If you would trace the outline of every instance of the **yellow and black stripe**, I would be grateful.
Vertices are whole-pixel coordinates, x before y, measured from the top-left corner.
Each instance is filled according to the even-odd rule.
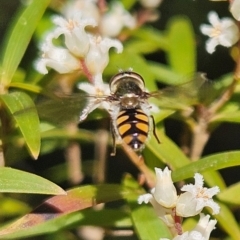
[[[117,119],[117,126],[118,132],[124,142],[128,145],[134,150],[136,151],[141,150],[144,145],[144,144],[148,137],[150,127],[149,124],[149,117],[139,108],[134,108],[130,109],[125,109],[119,112]]]

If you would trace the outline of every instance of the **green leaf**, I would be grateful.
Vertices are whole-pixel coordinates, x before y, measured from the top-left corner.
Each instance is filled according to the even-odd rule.
[[[170,235],[169,231],[166,226],[159,218],[151,205],[140,205],[135,202],[130,202],[129,200],[129,205],[131,209],[131,214],[134,227],[139,237],[139,239],[143,240],[148,239],[154,240],[158,240],[161,238],[171,238],[171,233]]]
[[[11,198],[12,197],[1,196],[0,207],[0,217],[3,218],[8,218],[11,216],[15,216],[25,214],[32,209],[25,203],[17,199]]]
[[[240,205],[240,194],[239,196],[240,188],[240,183],[235,183],[237,184],[234,184],[223,190],[218,194],[218,198],[222,201],[232,204]]]
[[[92,225],[106,227],[119,227],[124,228],[128,227],[128,228],[132,227],[132,222],[127,211],[122,209],[105,209],[101,210],[90,208],[92,209],[86,209],[82,211],[84,218],[79,222],[77,224],[82,226],[83,225]]]
[[[159,82],[164,83],[170,85],[178,85],[186,82],[186,78],[182,75],[173,71],[170,67],[160,63],[149,61],[148,60],[149,66],[149,71],[153,73],[155,77]]]
[[[38,94],[42,92],[43,90],[42,88],[36,85],[26,83],[18,82],[11,82],[9,86],[10,87],[18,88],[19,89],[26,90],[31,92],[38,93]]]
[[[144,40],[145,41],[154,45],[160,49],[164,50],[168,50],[170,46],[169,45],[168,37],[156,28],[147,28],[142,27],[133,32],[133,34],[132,36],[138,39]]]
[[[156,158],[165,163],[171,166],[172,169],[176,169],[181,167],[189,163],[190,161],[178,146],[169,138],[161,131],[158,131],[156,128],[158,137],[159,138],[161,142],[159,145],[154,136],[152,136],[146,144],[148,148],[156,157]]]
[[[96,204],[109,202],[125,198],[128,194],[129,195],[133,194],[134,189],[128,189],[116,184],[103,184],[105,185],[86,186],[75,188],[71,190],[67,191],[67,195],[55,196],[46,200],[43,204],[38,207],[32,212],[26,215],[5,227],[0,230],[0,239],[15,239],[21,237],[28,236],[32,236],[40,234],[48,233],[57,231],[62,228],[80,221],[84,219],[84,215],[75,212],[91,207],[95,206]]]
[[[46,8],[50,2],[50,0],[42,0],[40,1],[36,0],[31,1],[27,1],[25,6],[22,7],[15,19],[15,20],[10,28],[10,30],[7,34],[7,36],[4,41],[3,47],[0,55],[2,56],[1,65],[1,77],[0,81],[3,86],[7,86],[11,81],[14,74],[20,62],[29,43],[31,38],[34,31]]]
[[[225,122],[240,123],[240,111],[230,112],[226,111],[215,115],[211,120],[211,123],[220,122]]]
[[[17,123],[21,133],[23,136],[27,146],[31,154],[35,159],[38,157],[40,150],[40,124],[37,111],[35,107],[35,105],[31,98],[25,93],[21,92],[14,92],[9,94],[3,95],[1,95],[0,98],[3,102]]]
[[[206,171],[216,170],[234,166],[236,166],[240,165],[240,151],[230,151],[232,152],[228,152],[220,153],[208,156],[198,160],[197,162],[193,162],[183,167],[176,170],[172,173],[172,177],[174,181],[179,181],[188,178],[193,177],[194,173],[198,172],[200,173]]]
[[[139,40],[140,39],[136,40],[132,40],[126,43],[126,45],[124,47],[124,51],[127,50],[127,51],[130,50],[138,54],[149,54],[154,52],[158,50],[159,47],[153,42],[148,41],[144,40]]]
[[[6,167],[1,167],[0,170],[0,192],[17,193],[24,193],[41,194],[45,194],[58,195],[65,194],[65,191],[61,188],[48,180],[33,174],[26,172]]]
[[[129,10],[131,7],[132,9],[132,7],[136,2],[136,0],[122,0],[122,2],[121,0],[122,4],[126,10]]]
[[[224,190],[226,187],[225,181],[224,180],[221,175],[218,171],[206,171],[208,172],[203,172],[202,174],[206,183],[207,183],[207,185],[212,187],[217,186],[220,188],[220,191]]]
[[[139,188],[138,184],[131,176],[127,175],[124,180],[124,186],[128,187],[131,186],[135,186],[135,188],[139,190],[134,193],[134,192],[130,195],[125,196],[127,197],[128,204],[130,208],[130,213],[135,230],[138,235],[139,239],[144,240],[146,239],[157,240],[160,238],[166,237],[167,238],[171,238],[171,235],[169,230],[165,223],[161,220],[159,218],[151,205],[144,205],[146,204],[139,205],[136,201],[137,198],[138,200],[139,194],[144,194],[145,192],[143,189]]]
[[[200,172],[201,169],[198,169],[198,167],[191,169],[190,165],[191,166],[195,164],[199,164],[202,160],[192,163],[191,162],[177,145],[161,131],[157,131],[157,134],[161,142],[159,145],[153,135],[147,143],[148,150],[159,160],[170,166],[173,170],[172,177],[174,181],[177,181],[192,177],[193,177],[195,172]],[[224,182],[219,173],[212,171],[202,173],[206,182],[209,186],[219,186],[221,190],[226,187]],[[144,158],[147,163],[151,162],[153,157],[150,158],[152,159]],[[181,169],[182,178],[179,180],[178,174]],[[204,166],[210,170],[208,166]],[[211,159],[208,163],[211,164]],[[186,176],[184,174],[186,170]],[[189,168],[192,170],[190,172]]]
[[[236,220],[231,210],[227,205],[223,204],[218,202],[218,203],[220,206],[220,213],[216,215],[214,215],[214,218],[216,218],[218,222],[221,226],[231,237],[231,239],[235,240],[239,240],[240,239],[240,235],[239,224]]]
[[[175,17],[170,20],[168,27],[168,33],[169,47],[169,51],[167,52],[168,56],[169,63],[173,70],[179,73],[184,74],[191,74],[196,71],[196,55],[194,33],[190,20],[184,17]]]

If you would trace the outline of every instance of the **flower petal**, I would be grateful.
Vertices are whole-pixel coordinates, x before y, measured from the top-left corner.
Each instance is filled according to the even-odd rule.
[[[239,21],[240,21],[240,0],[233,0],[230,7],[230,11],[235,19]]]
[[[167,167],[162,171],[161,169],[157,168],[155,168],[156,175],[157,179],[157,181],[153,195],[157,202],[163,206],[167,208],[171,208],[175,206],[177,199],[177,194],[176,189],[172,181],[171,176],[171,172]]]
[[[217,13],[215,11],[211,11],[210,13],[209,11],[208,17],[210,24],[214,26],[212,27],[216,27],[220,25],[218,24],[221,24],[220,20]]]

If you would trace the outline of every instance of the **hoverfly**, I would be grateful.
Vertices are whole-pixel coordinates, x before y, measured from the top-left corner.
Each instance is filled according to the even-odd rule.
[[[116,147],[116,142],[123,142],[136,152],[141,152],[143,149],[152,129],[154,137],[155,137],[158,143],[161,143],[155,131],[155,124],[154,119],[150,112],[151,108],[151,105],[148,100],[151,96],[159,99],[163,102],[167,100],[175,97],[176,93],[179,95],[180,101],[186,99],[186,95],[183,99],[182,94],[188,95],[187,99],[189,99],[196,95],[196,92],[191,92],[187,83],[179,87],[169,87],[164,90],[150,93],[146,91],[144,80],[138,73],[131,71],[121,71],[112,77],[109,83],[110,94],[106,95],[98,95],[94,96],[90,95],[80,96],[68,96],[59,99],[60,105],[65,106],[66,111],[62,110],[60,117],[58,110],[55,115],[60,119],[63,118],[67,119],[67,118],[77,114],[76,109],[80,110],[80,117],[78,114],[78,120],[82,121],[96,108],[102,104],[106,103],[105,107],[111,118],[111,128],[113,140],[113,147],[114,149],[112,155],[115,155]],[[38,106],[40,115],[44,118],[48,115],[47,110],[52,116],[54,112],[52,108],[53,104],[50,101]],[[201,75],[201,81],[197,81],[197,85],[202,85],[204,79]],[[74,104],[77,107],[71,108]],[[87,100],[85,104],[84,97]],[[179,101],[177,104],[182,105]]]

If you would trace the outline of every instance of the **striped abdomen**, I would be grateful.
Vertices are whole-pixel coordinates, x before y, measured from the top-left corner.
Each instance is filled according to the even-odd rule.
[[[131,109],[125,109],[119,112],[117,119],[117,126],[118,132],[124,142],[128,145],[135,151],[141,150],[143,147],[145,142],[148,137],[149,129],[149,117],[139,108],[135,108]]]

